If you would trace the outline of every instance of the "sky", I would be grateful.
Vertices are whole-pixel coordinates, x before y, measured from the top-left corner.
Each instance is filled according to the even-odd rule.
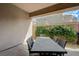
[[[79,10],[74,10],[72,11],[66,11],[62,14],[67,15],[73,15],[79,22]]]

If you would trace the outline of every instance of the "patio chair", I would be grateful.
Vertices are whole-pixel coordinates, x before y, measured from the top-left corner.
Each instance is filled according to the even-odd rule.
[[[66,48],[65,47],[67,43],[67,41],[65,40],[61,40],[57,39],[56,41],[62,48]]]
[[[28,49],[29,50],[31,50],[32,47],[34,42],[31,36],[27,41]]]
[[[31,36],[27,41],[28,49],[30,57],[31,56],[38,56],[40,54],[35,53],[31,53],[31,51],[34,41]]]

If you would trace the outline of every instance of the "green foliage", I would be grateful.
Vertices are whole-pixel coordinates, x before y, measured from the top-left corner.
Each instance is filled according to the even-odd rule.
[[[57,37],[55,36],[59,37],[63,37],[62,36],[68,41],[71,42],[75,41],[75,40],[77,37],[76,31],[71,27],[69,26],[61,25],[57,25],[52,27],[51,25],[50,27],[38,26],[36,30],[36,36],[40,36],[40,34],[44,34],[46,36],[55,37],[53,36]]]
[[[66,40],[71,42],[75,40],[77,35],[75,31],[72,27],[68,26],[62,26],[58,25],[60,26],[56,26],[50,29],[50,35],[54,36],[52,37],[57,36],[59,37],[64,36],[62,37],[66,38]]]
[[[40,34],[45,34],[43,35],[48,36],[49,35],[49,31],[45,28],[47,27],[40,26],[38,28],[37,26],[36,32],[36,36],[40,36]]]

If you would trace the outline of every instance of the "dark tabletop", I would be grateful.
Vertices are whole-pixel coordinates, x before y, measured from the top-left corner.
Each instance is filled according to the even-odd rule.
[[[31,52],[61,52],[66,53],[66,50],[60,46],[54,41],[50,38],[48,37],[37,37],[35,41],[31,50]]]

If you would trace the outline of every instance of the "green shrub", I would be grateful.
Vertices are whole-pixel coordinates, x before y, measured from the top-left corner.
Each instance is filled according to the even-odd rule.
[[[35,31],[36,35],[36,36],[40,36],[40,34],[44,34],[46,36],[52,37],[53,38],[57,36],[58,37],[64,37],[67,41],[71,42],[75,41],[75,40],[77,37],[76,31],[71,27],[70,26],[62,25],[56,25],[52,27],[51,25],[50,27],[38,26],[36,29],[36,33]]]
[[[77,36],[76,32],[72,27],[68,26],[62,26],[58,25],[60,26],[56,26],[50,29],[50,36],[54,36],[52,37],[56,36],[59,37],[63,36],[66,40],[70,42],[75,41],[75,40]]]
[[[40,36],[40,34],[44,34],[45,36],[49,36],[49,31],[45,28],[47,27],[39,26],[36,28],[36,36]]]

